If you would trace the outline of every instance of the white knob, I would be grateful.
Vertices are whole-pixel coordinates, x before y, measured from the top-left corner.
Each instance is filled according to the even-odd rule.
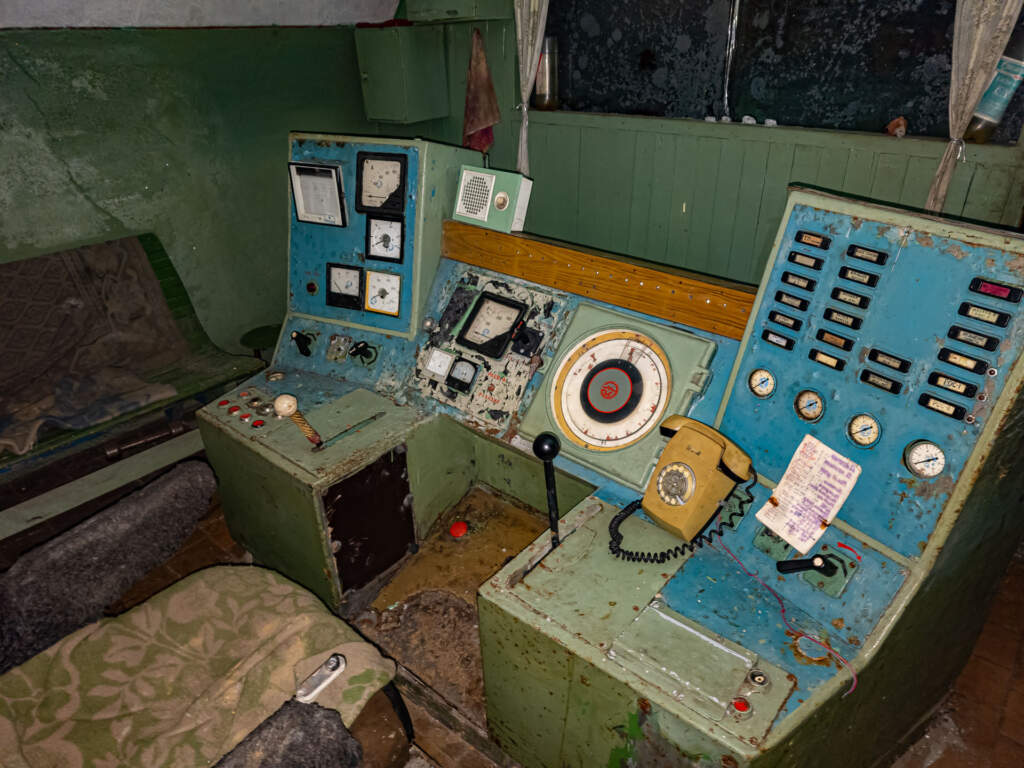
[[[283,394],[274,399],[274,411],[278,417],[289,417],[297,411],[297,400],[293,395],[287,394]]]

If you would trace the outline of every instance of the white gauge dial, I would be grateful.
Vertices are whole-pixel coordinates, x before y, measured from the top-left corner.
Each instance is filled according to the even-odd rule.
[[[573,346],[560,362],[556,370],[549,403],[556,422],[565,436],[579,445],[594,450],[615,450],[637,442],[657,426],[668,404],[671,388],[670,369],[666,355],[653,340],[642,334],[624,329],[597,332],[586,337]]]
[[[399,314],[400,302],[401,276],[393,274],[367,270],[366,275],[366,289],[364,301],[364,308],[369,311],[396,316]]]
[[[368,208],[379,208],[386,203],[391,194],[400,188],[402,175],[402,163],[397,160],[390,160],[378,158],[367,158],[363,160],[362,174],[361,205]]]
[[[748,379],[748,385],[753,394],[760,398],[767,398],[774,392],[776,385],[776,381],[775,377],[769,370],[762,368],[758,368],[751,373]]]
[[[876,443],[880,437],[881,428],[879,422],[871,415],[862,413],[854,416],[850,421],[847,428],[847,432],[850,439],[858,446],[867,447]]]
[[[804,390],[798,393],[794,403],[795,410],[800,418],[809,422],[814,422],[819,420],[822,416],[824,412],[824,402],[822,396],[818,393],[812,390]]]
[[[678,506],[685,504],[690,499],[696,486],[696,480],[693,470],[687,465],[681,462],[673,462],[665,466],[657,476],[657,491],[662,500],[669,505]]]
[[[519,307],[512,307],[490,299],[484,299],[471,324],[465,334],[465,339],[474,344],[483,344],[509,331],[512,327],[519,315],[520,311]]]
[[[463,360],[459,360],[451,370],[451,377],[467,384],[471,383],[476,372],[476,367],[470,362]]]
[[[402,221],[368,218],[368,257],[398,261],[402,261]]]
[[[349,269],[337,267],[330,267],[330,291],[334,293],[350,296],[358,296],[359,292],[361,273],[359,269]]]
[[[917,440],[909,444],[904,451],[904,463],[908,470],[915,475],[922,478],[932,478],[941,474],[944,469],[946,461],[945,455],[941,448],[933,442],[925,440]]]
[[[448,374],[455,359],[455,355],[440,349],[434,348],[429,351],[429,355],[425,366],[425,370],[430,377],[443,381]]]

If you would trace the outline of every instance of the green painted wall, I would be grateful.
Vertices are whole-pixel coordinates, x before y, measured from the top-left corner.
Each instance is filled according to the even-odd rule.
[[[364,118],[352,29],[347,27],[262,29],[0,31],[0,262],[142,232],[154,232],[164,245],[184,283],[206,331],[218,345],[238,352],[241,333],[257,325],[279,322],[284,313],[288,193],[284,164],[289,130],[412,136],[461,143],[462,103],[472,25],[457,23],[446,28],[452,113],[448,118],[410,126],[373,125]],[[481,23],[503,109],[514,104],[514,27],[510,21]],[[509,125],[497,128],[495,156],[515,157]]]

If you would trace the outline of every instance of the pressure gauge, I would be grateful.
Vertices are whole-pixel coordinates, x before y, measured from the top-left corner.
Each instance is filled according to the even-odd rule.
[[[364,303],[364,309],[374,312],[396,316],[399,315],[401,282],[401,276],[389,273],[366,270],[366,287]]]
[[[903,461],[908,470],[915,475],[922,478],[932,478],[937,476],[944,470],[946,459],[944,453],[940,447],[933,442],[925,440],[918,440],[910,443],[904,450]]]
[[[774,392],[776,384],[776,380],[773,374],[769,370],[762,368],[758,368],[751,373],[748,379],[748,385],[753,394],[760,398],[767,398]]]
[[[847,427],[847,433],[852,442],[861,447],[868,447],[874,445],[879,440],[881,430],[879,422],[873,416],[863,413],[854,416],[850,421]]]
[[[455,390],[465,393],[469,392],[477,371],[477,366],[473,363],[463,358],[459,358],[454,364],[445,381],[446,385]]]
[[[368,258],[391,261],[401,263],[403,255],[403,222],[399,220],[392,220],[367,217],[366,253]]]
[[[817,392],[813,390],[802,390],[797,396],[794,402],[794,406],[798,416],[802,419],[809,422],[816,422],[822,417],[824,410],[824,402],[822,396]]]

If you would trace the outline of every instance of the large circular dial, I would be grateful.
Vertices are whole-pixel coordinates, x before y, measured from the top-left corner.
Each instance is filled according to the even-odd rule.
[[[615,450],[637,442],[659,423],[668,403],[671,381],[667,357],[655,342],[643,334],[626,330],[608,330],[591,334],[573,346],[561,361],[555,374],[550,403],[556,421],[565,435],[578,445],[595,450]]]
[[[937,476],[944,470],[946,459],[943,451],[936,443],[926,440],[917,440],[910,443],[904,451],[904,463],[910,472],[921,478],[932,478]]]

